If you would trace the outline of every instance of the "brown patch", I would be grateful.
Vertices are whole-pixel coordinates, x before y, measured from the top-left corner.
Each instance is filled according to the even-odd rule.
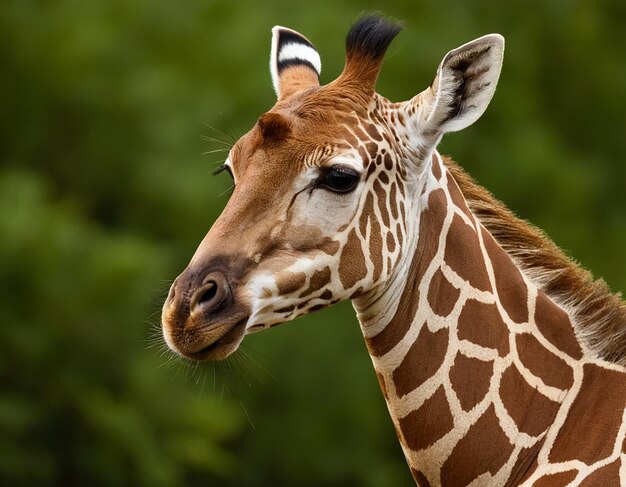
[[[516,340],[518,355],[523,365],[532,373],[536,376],[542,379],[545,384],[554,387],[564,390],[571,388],[573,384],[573,371],[564,361],[543,347],[533,335],[526,333],[517,335]]]
[[[280,272],[277,277],[277,285],[278,291],[280,295],[286,295],[296,291],[303,287],[306,281],[306,277],[304,273]]]
[[[487,348],[496,349],[501,357],[506,356],[509,352],[509,330],[502,318],[495,304],[485,304],[469,298],[464,305],[458,320],[457,333],[459,339],[467,340],[473,343]]]
[[[327,254],[331,255],[331,256],[336,254],[339,249],[340,245],[339,241],[328,238],[320,245],[320,250]]]
[[[621,485],[620,478],[620,470],[621,462],[619,457],[616,460],[596,470],[583,480],[579,485],[581,487],[614,486]]]
[[[545,475],[539,478],[534,482],[532,487],[550,487],[563,486],[567,485],[576,478],[578,472],[575,470],[568,470],[568,471]]]
[[[375,180],[373,187],[374,191],[377,197],[379,209],[381,215],[383,226],[388,228],[390,224],[389,213],[387,202],[386,198],[387,194],[378,180]]]
[[[437,251],[438,237],[441,231],[445,217],[447,204],[443,190],[435,190],[429,197],[428,209],[423,211],[420,223],[420,243],[412,260],[406,283],[395,314],[388,324],[381,332],[374,336],[366,339],[370,353],[374,356],[379,356],[383,355],[393,348],[405,335],[410,326],[417,309],[419,301],[419,284],[422,278],[424,270],[432,260]],[[397,233],[399,239],[402,233]]]
[[[360,241],[356,234],[356,232],[353,228],[349,233],[347,242],[342,251],[339,264],[339,274],[340,280],[344,289],[350,289],[360,280],[364,278],[367,274],[367,270],[364,256],[362,250]]]
[[[580,345],[577,340],[569,316],[565,312],[553,302],[541,291],[537,297],[536,303],[535,318],[536,325],[543,336],[560,350],[566,353],[576,359],[582,358],[583,354]]]
[[[390,231],[388,232],[387,233],[386,238],[387,248],[390,253],[393,253],[395,250],[395,241],[393,233]]]
[[[360,218],[359,223],[359,228],[360,234],[365,238],[367,230],[367,225],[368,221],[372,219],[374,213],[373,194],[368,192],[363,208]]]
[[[332,298],[333,297],[333,293],[329,290],[327,289],[318,297],[321,299],[328,300]]]
[[[371,141],[366,143],[367,153],[368,151],[369,156],[369,160],[371,161],[375,160],[376,156],[378,152],[378,144],[376,144],[376,143]]]
[[[293,312],[296,308],[296,304],[294,304],[281,308],[277,309],[273,312],[280,314],[289,313]]]
[[[324,251],[329,250],[337,246],[331,238],[323,236],[321,231],[317,226],[311,225],[302,225],[288,224],[281,231],[280,238],[288,242],[293,250],[299,252],[304,252],[322,250]],[[267,244],[267,248],[272,246],[271,239]]]
[[[414,479],[419,487],[430,487],[430,484],[428,480],[422,472],[413,468],[411,468],[411,472],[413,476]]]
[[[371,175],[375,172],[377,167],[375,163],[374,162],[370,162],[368,167],[365,179],[369,179]],[[379,155],[375,158],[378,159]]]
[[[370,221],[371,232],[369,238],[369,258],[374,265],[373,274],[373,281],[376,282],[381,275],[383,264],[383,246],[382,229],[374,215],[372,213],[372,217]]]
[[[375,216],[374,209],[374,196],[370,192],[367,196],[360,219],[359,228],[361,235],[366,236],[368,223],[370,227],[369,246],[369,257],[374,265],[373,280],[376,281],[379,277],[382,270],[383,262],[383,241],[381,233],[381,228]]]
[[[492,404],[486,411],[468,431],[466,435],[459,441],[448,458],[443,465],[441,471],[441,485],[466,485],[481,474],[488,472],[493,475],[499,471],[509,458],[514,448],[502,430]]]
[[[430,446],[454,428],[454,421],[442,386],[440,386],[433,395],[424,402],[421,407],[399,420],[400,429],[407,445],[411,450],[418,451]]]
[[[392,182],[390,187],[389,206],[392,216],[394,220],[397,220],[399,215],[398,213],[398,209],[396,197],[396,183]]]
[[[519,430],[532,436],[538,436],[543,433],[551,426],[561,404],[552,401],[528,384],[515,366],[511,365],[504,371],[500,384],[499,395],[505,408],[517,426]]]
[[[528,448],[521,449],[511,471],[511,473],[503,487],[512,487],[520,485],[531,476],[537,467],[537,457],[545,441],[545,437]]]
[[[388,171],[392,169],[393,165],[393,161],[391,156],[389,153],[385,153],[384,157],[384,161],[385,169],[389,170]]]
[[[398,245],[401,246],[402,246],[403,242],[403,230],[400,222],[399,221],[396,225],[396,236],[398,240]]]
[[[576,313],[573,320],[583,331],[588,346],[599,356],[626,366],[626,304],[618,294],[613,294],[603,280],[594,280],[592,275],[570,259],[548,238],[540,230],[515,216],[486,190],[474,182],[470,176],[449,158],[444,158],[445,165],[459,185],[472,211],[505,250],[515,256],[522,269],[539,270],[551,276],[550,280],[542,284],[542,289],[549,297],[566,296],[576,307]]]
[[[374,124],[368,123],[366,124],[365,125],[365,129],[371,138],[377,141],[382,141],[383,139],[379,132],[377,127]]]
[[[389,183],[389,179],[388,175],[384,172],[381,172],[379,175],[379,180],[385,185]],[[377,156],[377,162],[380,157],[381,156]]]
[[[549,456],[549,460],[553,463],[564,462],[575,459],[583,462],[589,465],[611,455],[621,423],[623,411],[626,406],[626,382],[624,378],[624,373],[602,368],[593,364],[585,364],[583,370],[583,380],[579,392],[570,408],[566,419],[560,430]]]
[[[448,185],[447,185],[450,195],[452,201],[455,206],[467,216],[468,216],[473,223],[473,216],[466,203],[465,198],[462,194],[460,188],[452,176],[448,180]]]
[[[481,230],[485,247],[493,268],[498,296],[500,303],[502,304],[508,315],[514,322],[519,323],[527,322],[529,317],[528,310],[528,289],[520,271],[516,266],[508,254],[500,247],[492,236],[482,226]]]
[[[358,121],[358,117],[353,117],[350,121],[350,127],[359,141],[359,144],[363,141],[367,140],[368,138],[367,134],[362,130]],[[364,160],[366,160],[365,157]],[[359,146],[362,147],[364,146]]]
[[[447,280],[442,271],[439,268],[434,275],[431,281],[428,292],[428,301],[433,312],[440,316],[444,317],[448,316],[454,307],[460,295],[460,291],[456,288]]]
[[[444,328],[434,333],[430,332],[425,323],[418,335],[417,339],[411,346],[409,350],[399,366],[393,371],[393,379],[398,397],[401,397],[409,393],[435,374],[443,363],[448,345],[448,338],[449,334],[448,329]]]
[[[468,282],[474,288],[484,291],[490,291],[491,287],[485,265],[484,258],[482,253],[477,235],[473,228],[465,224],[459,215],[455,214],[446,239],[445,262],[462,278]]]
[[[359,145],[358,148],[359,155],[364,163],[371,162],[369,159],[369,155],[366,150],[365,147]],[[360,140],[359,143],[360,145]]]
[[[314,272],[310,279],[309,286],[306,290],[302,292],[299,296],[301,298],[305,297],[320,289],[329,283],[331,279],[331,272],[328,266]]]
[[[400,194],[404,197],[405,195],[405,187],[402,179],[398,179],[397,182],[398,186],[398,190]],[[404,213],[403,208],[403,201],[401,199],[400,203],[401,213],[402,215]],[[400,171],[401,173],[403,172],[401,171]]]
[[[473,358],[469,358],[459,353],[455,358],[454,364],[450,371],[450,378],[451,384],[459,400],[463,410],[468,411],[478,404],[485,396],[489,389],[490,380],[493,373],[493,366],[492,362],[486,362]]]

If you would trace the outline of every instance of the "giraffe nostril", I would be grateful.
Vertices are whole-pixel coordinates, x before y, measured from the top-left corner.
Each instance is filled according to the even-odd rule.
[[[208,281],[203,288],[198,291],[200,291],[195,304],[198,305],[202,305],[210,302],[216,297],[217,293],[217,283],[214,281]],[[192,307],[194,304],[192,302]]]
[[[228,303],[230,296],[230,289],[225,277],[220,273],[215,272],[206,277],[203,284],[193,294],[190,301],[190,312],[214,313]]]

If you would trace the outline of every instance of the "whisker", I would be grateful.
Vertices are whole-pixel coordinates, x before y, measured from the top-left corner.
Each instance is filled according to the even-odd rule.
[[[148,317],[149,319],[153,319],[156,315],[161,313],[161,309],[156,309],[156,310],[149,314]]]
[[[244,412],[246,417],[252,428],[252,429],[256,431],[256,429],[247,410],[246,409],[242,401],[240,400],[239,402]]]
[[[222,197],[223,196],[234,189],[235,185],[234,184],[220,194],[219,193],[218,198]]]
[[[218,133],[226,137],[228,141],[230,141],[232,146],[236,142],[237,138],[232,135],[229,135],[229,134],[219,130],[216,128],[204,122],[202,122],[205,126]]]
[[[159,357],[161,359],[166,358],[157,368],[167,368],[171,369],[177,365],[182,365],[182,358],[177,355],[168,349],[164,349],[161,353]],[[179,367],[177,371],[178,374]]]
[[[230,142],[223,141],[209,136],[206,136],[202,135],[200,139],[210,142],[221,144],[229,148],[228,149],[229,151],[233,144]]]
[[[254,350],[249,348],[242,345],[239,349],[239,352],[245,356],[247,360],[249,360],[264,373],[266,374],[276,382],[279,382],[278,378],[266,367],[253,357],[249,352]]]
[[[240,137],[236,135],[236,132],[231,125],[227,124],[227,128],[229,129],[231,136],[232,140],[233,140],[236,142],[239,138]]]

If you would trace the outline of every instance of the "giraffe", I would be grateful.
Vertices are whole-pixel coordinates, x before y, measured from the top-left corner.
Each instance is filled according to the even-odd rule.
[[[409,468],[418,486],[489,486],[626,485],[626,305],[601,282],[566,257],[541,231],[516,217],[449,158],[441,156],[436,147],[444,134],[470,126],[483,114],[494,94],[502,63],[505,40],[498,34],[484,36],[450,51],[441,61],[431,86],[406,102],[394,103],[374,92],[385,51],[402,27],[382,16],[366,16],[357,21],[346,36],[346,63],[338,79],[320,86],[321,61],[315,46],[299,32],[278,26],[273,29],[270,70],[278,101],[232,148],[222,168],[232,175],[235,185],[231,198],[188,264],[172,285],[161,314],[164,339],[172,350],[193,361],[222,359],[233,353],[247,334],[271,327],[347,299],[352,301],[377,376]]]

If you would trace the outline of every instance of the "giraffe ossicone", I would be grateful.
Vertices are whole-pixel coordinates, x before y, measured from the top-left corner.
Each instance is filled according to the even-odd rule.
[[[234,352],[246,335],[348,299],[353,302],[369,352],[409,467],[418,485],[626,485],[626,307],[619,297],[566,257],[543,233],[517,218],[453,162],[436,151],[443,134],[470,126],[483,114],[493,96],[502,66],[504,39],[496,34],[486,35],[446,54],[431,85],[407,102],[392,103],[374,90],[385,52],[401,27],[379,16],[367,16],[355,23],[346,38],[346,64],[338,79],[320,86],[321,61],[313,43],[293,29],[274,27],[269,68],[278,102],[231,149],[225,164],[236,185],[229,202],[170,291],[162,313],[163,336],[172,350],[192,360],[219,360]]]

